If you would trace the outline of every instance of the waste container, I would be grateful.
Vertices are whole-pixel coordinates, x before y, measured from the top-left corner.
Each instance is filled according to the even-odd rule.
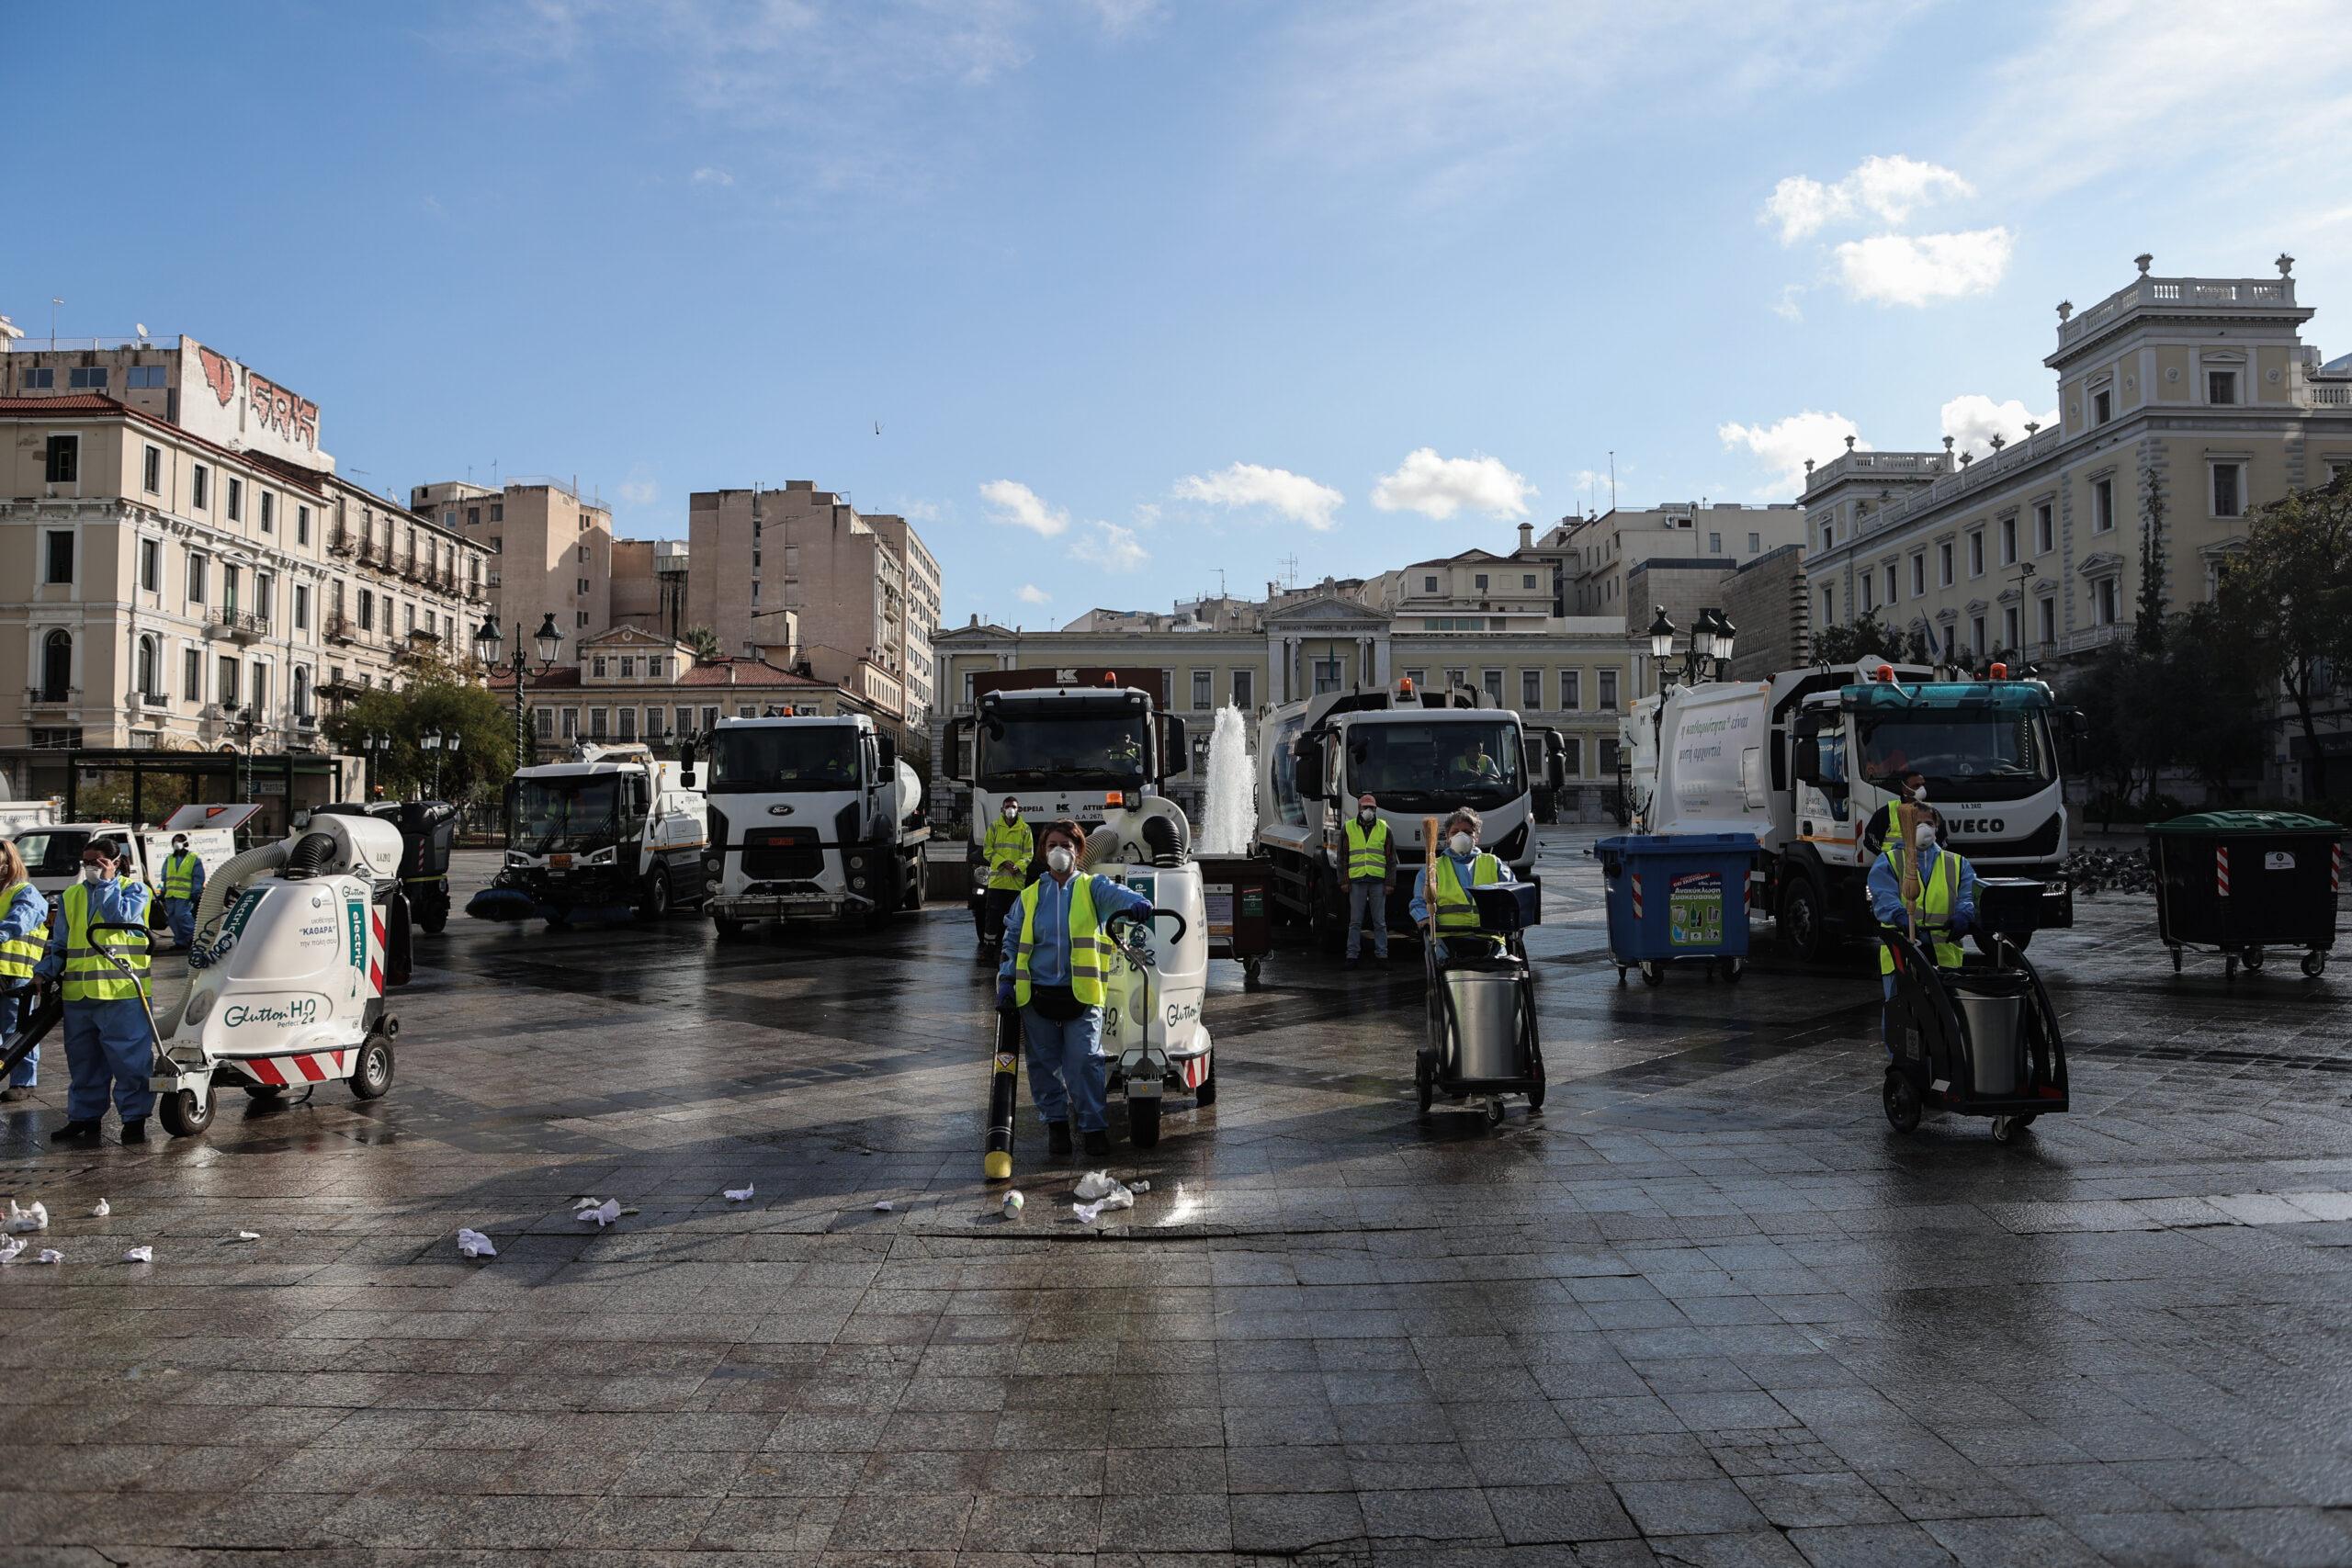
[[[1667,964],[1704,960],[1728,978],[1737,979],[1749,949],[1748,885],[1758,846],[1753,837],[1736,834],[1675,834],[1671,835],[1622,835],[1601,840],[1594,852],[1603,870],[1611,953],[1622,985],[1627,968],[1638,967],[1646,985],[1662,984]]]
[[[2301,812],[2224,810],[2188,815],[2149,826],[2150,854],[2155,869],[2159,935],[2179,971],[2188,947],[2219,951],[2232,977],[2242,963],[2251,972],[2261,971],[2266,947],[2304,948],[2303,974],[2319,976],[2335,939],[2344,827]]]
[[[1961,1016],[1968,1045],[1973,1092],[1979,1096],[2007,1096],[2017,1091],[2023,1057],[2024,1019],[2028,985],[2024,975],[2018,972],[1978,969],[1951,972],[1946,979]]]

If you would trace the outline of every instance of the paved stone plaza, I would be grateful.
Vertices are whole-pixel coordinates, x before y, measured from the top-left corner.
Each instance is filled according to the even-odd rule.
[[[1602,949],[1589,838],[1547,845],[1548,923],[1536,940],[1552,1097],[1541,1116],[1414,1115],[1409,1063],[1422,1021],[1418,959],[1359,977],[1285,949],[1255,995],[1217,965],[1220,1102],[1173,1115],[1158,1151],[1114,1146],[1113,1171],[1152,1189],[1090,1234],[1023,1108],[1017,1223],[978,1179],[990,996],[959,908],[888,931],[718,944],[698,919],[557,933],[460,921],[422,944],[391,1095],[364,1109],[338,1087],[287,1110],[229,1103],[207,1141],[51,1153],[65,1071],[53,1046],[40,1103],[6,1111],[0,1187],[47,1203],[65,1265],[0,1269],[0,1562],[652,1562],[712,1552],[762,1564],[1212,1563],[1270,1557],[1387,1563],[2013,1564],[2351,1562],[2352,977],[2223,979],[2217,960],[2172,975],[2144,897],[2086,904],[2078,928],[2034,945],[2069,1031],[2075,1110],[2001,1147],[1973,1121],[1893,1134],[1881,1114],[1874,974],[1793,970],[1765,942],[1746,981],[1621,987]],[[617,1197],[628,1212],[607,1232],[571,1218],[579,1199]],[[495,1261],[458,1258],[458,1226],[492,1235]]]

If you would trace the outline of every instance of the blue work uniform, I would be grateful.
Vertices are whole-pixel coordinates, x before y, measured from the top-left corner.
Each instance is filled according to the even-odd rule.
[[[1466,890],[1475,886],[1514,886],[1518,881],[1508,863],[1482,850],[1475,849],[1469,856],[1457,856],[1449,852],[1440,859],[1450,863],[1459,885]],[[1426,928],[1430,919],[1428,882],[1429,871],[1426,864],[1416,875],[1408,911],[1417,924]],[[1492,873],[1484,881],[1476,880],[1476,868],[1481,858],[1489,861]],[[1438,938],[1435,955],[1442,961],[1450,955],[1446,939]],[[1491,951],[1491,939],[1482,939]]]
[[[1074,984],[1069,917],[1077,889],[1083,886],[1098,925],[1121,913],[1144,914],[1152,908],[1149,899],[1100,874],[1075,874],[1065,883],[1047,873],[1025,889],[1004,920],[998,992],[1001,1005],[1014,999],[1019,978],[1016,956],[1024,939],[1029,942],[1027,978],[1030,987],[1070,987]],[[1074,1017],[1063,1021],[1045,1017],[1033,1003],[1021,1009],[1033,1101],[1041,1119],[1049,1123],[1064,1122],[1075,1111],[1079,1132],[1099,1132],[1106,1129],[1107,1064],[1102,1054],[1102,1007],[1080,1003]]]
[[[1920,855],[1919,878],[1924,887],[1945,875],[1943,862],[1948,855],[1956,863],[1958,873],[1957,895],[1951,900],[1946,930],[1954,940],[1973,926],[1977,909],[1978,874],[1963,856],[1933,845]],[[1895,863],[1904,849],[1898,838],[1888,840],[1888,850],[1878,857],[1867,877],[1867,890],[1873,915],[1882,926],[1903,927],[1906,919],[1902,895],[1902,874]],[[1894,1026],[1891,1005],[1895,992],[1895,976],[1889,965],[1883,963],[1883,1040],[1892,1059],[1894,1052]]]
[[[0,990],[0,1043],[4,1043],[30,1017],[30,982],[45,948],[50,908],[47,898],[28,882],[17,886],[4,909],[0,909],[0,987],[16,987]],[[37,1085],[40,1051],[37,1045],[10,1071],[9,1087],[29,1089]]]
[[[155,1045],[144,1005],[117,971],[101,958],[102,969],[90,965],[90,954],[75,944],[85,924],[116,922],[145,928],[151,891],[134,876],[126,874],[109,882],[71,884],[62,896],[52,919],[49,951],[37,968],[41,976],[66,979],[62,1021],[70,1076],[67,1107],[69,1121],[95,1122],[104,1118],[111,1085],[113,1102],[125,1123],[148,1117],[154,1099],[149,1084]],[[124,942],[127,959],[143,969],[147,946],[143,941]],[[100,997],[75,996],[77,988],[99,990]]]
[[[206,881],[203,862],[193,851],[175,851],[167,855],[163,863],[161,894],[165,915],[175,946],[185,951],[190,945],[195,926],[195,912]]]

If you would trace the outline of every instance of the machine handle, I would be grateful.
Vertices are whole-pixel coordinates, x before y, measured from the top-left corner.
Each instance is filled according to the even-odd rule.
[[[1175,920],[1178,928],[1171,941],[1182,943],[1189,931],[1189,920],[1181,911],[1155,907],[1142,919],[1148,922],[1164,917]]]
[[[153,939],[152,931],[143,925],[129,922],[108,921],[96,921],[91,923],[87,929],[94,932],[104,931],[122,931],[134,932],[144,941],[152,952]]]

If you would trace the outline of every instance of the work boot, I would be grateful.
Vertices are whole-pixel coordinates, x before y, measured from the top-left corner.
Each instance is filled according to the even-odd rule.
[[[119,1142],[125,1145],[143,1144],[147,1141],[147,1118],[141,1117],[124,1122],[120,1127]]]
[[[14,1103],[32,1098],[34,1091],[30,1085],[11,1085],[0,1089],[0,1103]]]
[[[1072,1142],[1069,1124],[1065,1120],[1046,1123],[1049,1142],[1049,1153],[1053,1157],[1065,1158],[1072,1154]]]
[[[1359,967],[1359,959],[1352,955],[1346,958],[1343,962],[1343,969],[1353,970]]]
[[[100,1123],[94,1120],[76,1120],[69,1122],[51,1134],[51,1142],[54,1145],[96,1145],[100,1139]]]
[[[1095,1129],[1083,1133],[1083,1148],[1088,1156],[1106,1156],[1111,1152],[1107,1129]]]

